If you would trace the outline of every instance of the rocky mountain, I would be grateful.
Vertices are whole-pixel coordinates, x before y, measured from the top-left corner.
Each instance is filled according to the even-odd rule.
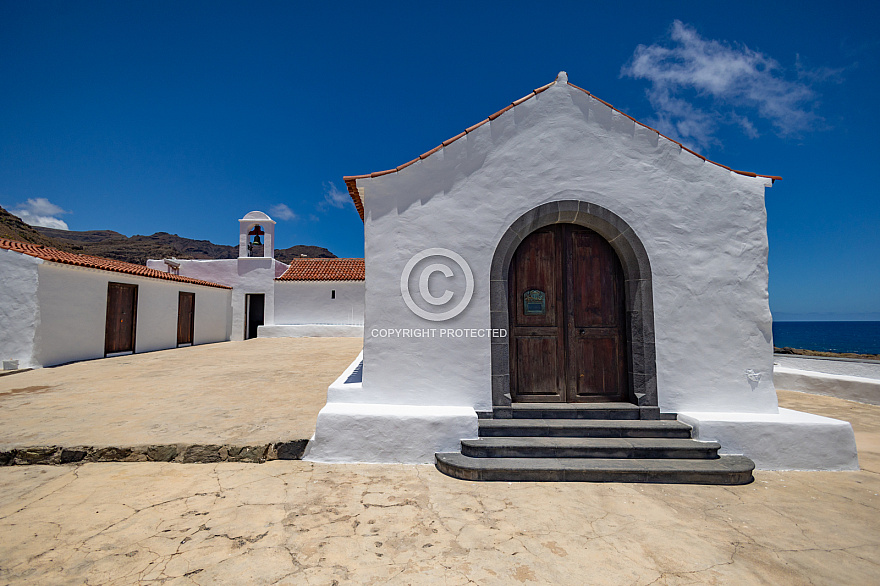
[[[0,207],[0,237],[40,244],[71,252],[92,255],[145,265],[147,259],[177,258],[186,259],[230,259],[238,257],[238,246],[220,245],[204,240],[196,240],[162,232],[147,236],[137,235],[129,237],[111,230],[71,231],[29,226],[16,216]],[[275,251],[275,259],[287,263],[304,255],[315,258],[335,258],[334,254],[325,248],[306,245],[299,245]]]
[[[19,218],[0,207],[0,238],[4,238],[49,246],[54,246],[52,240],[36,231],[34,228],[26,224]]]

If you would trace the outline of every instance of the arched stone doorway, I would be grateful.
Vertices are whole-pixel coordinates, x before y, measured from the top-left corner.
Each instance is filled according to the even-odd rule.
[[[556,224],[570,224],[587,228],[604,238],[617,255],[623,275],[623,311],[625,318],[623,333],[625,338],[626,400],[643,407],[657,407],[656,364],[654,348],[653,305],[650,264],[645,248],[630,226],[614,213],[600,206],[576,199],[563,199],[538,206],[520,217],[510,226],[499,242],[493,258],[490,277],[490,308],[493,328],[509,329],[510,287],[509,282],[511,263],[520,244],[536,230]],[[503,416],[504,408],[511,406],[510,338],[495,338],[492,342],[492,383],[493,405],[499,415]]]

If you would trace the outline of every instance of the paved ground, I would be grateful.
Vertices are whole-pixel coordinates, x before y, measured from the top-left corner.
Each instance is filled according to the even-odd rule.
[[[782,391],[781,405],[852,421],[856,434],[862,471],[837,473],[757,472],[754,484],[735,487],[565,483],[473,483],[446,478],[431,466],[325,465],[296,461],[274,461],[263,464],[94,463],[78,465],[0,467],[0,584],[646,584],[878,584],[880,575],[880,407],[831,398]],[[291,364],[291,356],[279,357],[268,345],[251,357],[253,376],[273,377],[260,365]],[[183,370],[172,381],[197,380],[209,373]],[[242,410],[247,400],[232,400]],[[338,360],[344,367],[353,354]],[[272,415],[255,409],[267,421]]]
[[[0,451],[23,446],[129,446],[159,444],[251,444],[308,439],[314,434],[316,415],[326,402],[326,389],[357,356],[363,343],[360,338],[279,338],[220,343],[89,361],[24,372],[0,378]]]

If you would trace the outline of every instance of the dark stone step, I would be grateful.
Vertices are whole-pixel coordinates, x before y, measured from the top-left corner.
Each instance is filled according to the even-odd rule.
[[[753,481],[754,462],[744,456],[725,456],[712,460],[656,459],[611,459],[589,458],[580,459],[532,458],[472,458],[456,453],[436,453],[436,467],[443,473],[453,477],[465,480],[496,481],[566,481],[589,482],[640,482],[649,483],[733,485],[747,484]]]
[[[563,419],[479,419],[479,437],[584,437],[625,438],[671,438],[690,439],[692,427],[676,420],[585,420]]]
[[[619,402],[602,402],[596,403],[573,404],[569,403],[515,403],[511,405],[512,418],[517,419],[597,419],[620,420],[635,420],[640,419],[640,408],[636,405]]]
[[[717,459],[720,444],[713,442],[705,442],[689,439],[643,438],[583,438],[561,437],[484,437],[477,439],[466,439],[461,441],[463,455],[474,458],[627,458],[650,459]]]

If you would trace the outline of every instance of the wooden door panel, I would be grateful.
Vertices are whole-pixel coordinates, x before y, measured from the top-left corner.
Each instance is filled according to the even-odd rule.
[[[550,326],[555,327],[560,325],[562,294],[562,281],[560,272],[561,256],[561,244],[556,230],[544,230],[532,234],[520,246],[516,253],[517,270],[515,276],[515,310],[513,314],[516,326]],[[523,294],[527,291],[542,291],[545,297],[545,312],[540,315],[528,315],[525,310]]]
[[[563,312],[562,241],[559,227],[553,226],[534,232],[525,239],[514,254],[509,275],[509,306],[511,345],[511,358],[510,367],[512,394],[513,400],[558,402],[565,401],[565,378]],[[538,313],[533,305],[527,309],[524,302],[525,292],[539,292],[543,299]]]
[[[127,284],[110,282],[108,286],[106,323],[105,328],[105,355],[119,352],[134,351],[135,345],[137,290],[137,286]]]
[[[515,351],[518,358],[518,363],[516,387],[518,400],[529,402],[545,401],[558,402],[564,401],[564,391],[563,366],[560,362],[559,341],[558,337],[555,333],[551,336],[525,336],[517,337]]]
[[[194,337],[194,315],[195,293],[179,292],[178,320],[177,329],[177,344],[192,344]]]
[[[626,395],[626,375],[623,284],[623,272],[617,255],[608,242],[597,233],[583,228],[573,228],[570,233],[569,243],[571,252],[567,287],[569,306],[567,329],[567,342],[570,358],[569,362],[568,401],[574,402],[596,400],[624,400]]]
[[[575,327],[612,327],[620,324],[620,296],[619,285],[621,274],[616,254],[604,238],[594,232],[584,230],[571,233],[572,266],[571,275],[572,315]]]
[[[568,398],[569,402],[623,400],[625,397],[625,388],[622,384],[618,358],[621,348],[619,337],[616,332],[609,335],[593,335],[577,336],[571,346],[571,350],[574,379]]]

